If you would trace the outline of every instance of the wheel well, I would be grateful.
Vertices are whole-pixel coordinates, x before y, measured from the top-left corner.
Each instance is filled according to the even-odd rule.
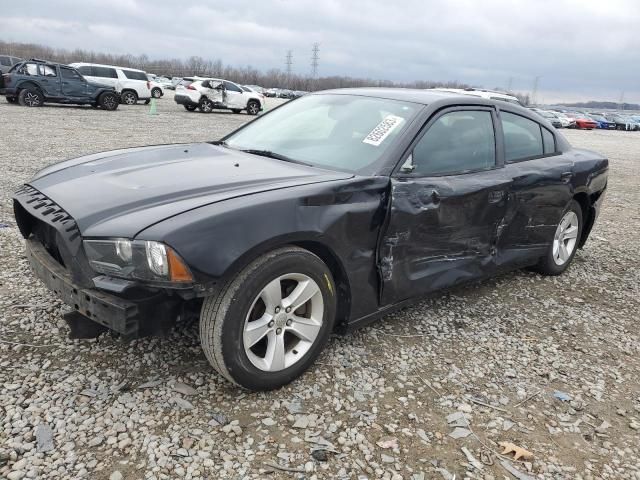
[[[257,99],[252,98],[248,100],[247,105],[248,106],[251,102],[255,102],[259,104],[257,105],[261,105],[261,102]]]
[[[133,93],[137,96],[138,96],[137,92],[133,89],[129,88],[124,88],[126,89],[122,89],[121,94],[125,94],[123,93],[129,92]]]
[[[318,256],[328,267],[332,274],[336,288],[337,293],[336,320],[335,328],[340,329],[344,328],[349,319],[351,303],[351,292],[348,278],[342,264],[335,253],[325,245],[321,243],[313,241],[298,241],[291,244],[305,249]]]
[[[36,84],[32,82],[27,81],[18,85],[16,89],[17,93],[27,88],[33,88],[37,90],[42,93],[42,89]]]
[[[594,219],[592,218],[593,214],[591,207],[592,204],[591,199],[588,194],[584,192],[581,192],[574,195],[573,199],[580,205],[582,213],[583,224],[584,226],[582,230],[581,237],[579,241],[579,247],[582,247],[585,243],[591,230],[593,223]]]

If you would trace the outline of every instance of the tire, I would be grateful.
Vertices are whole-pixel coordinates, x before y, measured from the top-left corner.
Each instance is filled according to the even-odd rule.
[[[152,96],[157,99],[162,97],[162,92],[160,88],[155,87],[155,88],[152,89]]]
[[[249,100],[248,104],[247,105],[247,114],[255,116],[256,114],[257,116],[260,111],[260,103],[256,100]]]
[[[195,105],[185,104],[184,107],[187,111],[191,111],[191,112],[196,110],[197,106]]]
[[[21,90],[18,97],[18,101],[21,106],[34,107],[41,107],[44,102],[44,97],[42,93],[37,89],[32,87],[28,87],[22,90]]]
[[[264,391],[279,388],[295,379],[311,366],[326,344],[335,320],[336,298],[332,275],[325,263],[309,251],[296,247],[285,247],[273,251],[257,259],[220,287],[219,294],[206,298],[202,307],[200,319],[200,337],[204,353],[213,367],[228,380],[244,388],[254,391]],[[304,293],[315,292],[309,299],[293,312],[285,308],[292,288],[301,285]],[[295,334],[296,328],[307,332],[307,341]],[[251,330],[255,334],[253,346],[247,344]],[[269,344],[274,352],[280,351],[281,355],[269,356]],[[273,299],[266,302],[262,298]]]
[[[147,105],[151,102],[151,98],[147,98],[149,99],[145,99],[144,104]]]
[[[107,92],[101,94],[98,100],[98,103],[101,108],[108,111],[113,111],[118,108],[119,102],[116,94]]]
[[[121,103],[128,105],[133,105],[137,104],[138,100],[138,96],[136,92],[134,91],[128,90],[121,93]]]
[[[199,103],[198,107],[202,113],[212,113],[213,111],[213,102],[209,99],[205,97],[202,97]]]
[[[15,97],[11,97],[7,96],[6,99],[7,102],[11,104],[15,104],[18,103],[18,99]]]
[[[235,114],[239,114],[243,111],[240,109],[232,109],[232,112]]]
[[[559,275],[565,271],[571,263],[577,251],[581,236],[583,227],[583,221],[582,208],[574,199],[569,204],[564,210],[556,228],[553,241],[548,250],[547,254],[541,258],[538,264],[531,269],[543,275],[554,276]],[[567,226],[568,219],[575,220],[575,223],[568,223],[569,228],[576,223],[575,229],[568,229],[563,230],[563,225]],[[564,250],[560,247],[565,244]],[[567,236],[567,232],[570,232],[570,236]],[[561,251],[565,251],[563,256]]]

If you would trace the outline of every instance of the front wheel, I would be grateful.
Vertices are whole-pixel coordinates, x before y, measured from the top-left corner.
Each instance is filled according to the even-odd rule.
[[[112,111],[116,110],[118,107],[118,99],[115,93],[106,92],[102,94],[99,98],[99,106],[105,110]]]
[[[247,105],[247,113],[250,115],[258,115],[258,114],[260,110],[260,105],[258,101],[254,100],[250,100]]]
[[[533,269],[541,274],[553,276],[561,274],[568,268],[576,253],[582,233],[583,224],[582,207],[573,199],[564,211],[555,231],[553,241],[546,254]]]
[[[157,99],[161,97],[162,96],[162,92],[159,87],[158,89],[157,87],[155,88],[153,88],[151,94],[152,92],[152,96]]]
[[[262,391],[278,388],[290,382],[302,374],[316,359],[324,347],[333,328],[336,307],[335,288],[331,273],[325,263],[313,253],[297,247],[285,247],[266,254],[249,265],[221,288],[219,295],[207,298],[203,304],[200,320],[200,336],[204,353],[214,368],[228,380],[249,390]]]

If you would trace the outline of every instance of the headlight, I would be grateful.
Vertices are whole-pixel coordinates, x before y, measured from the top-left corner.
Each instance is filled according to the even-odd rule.
[[[114,240],[84,240],[83,245],[90,265],[96,272],[116,277],[134,279],[175,282],[192,282],[193,278],[189,270],[177,253],[163,243],[152,241],[131,241],[127,239],[118,239]]]

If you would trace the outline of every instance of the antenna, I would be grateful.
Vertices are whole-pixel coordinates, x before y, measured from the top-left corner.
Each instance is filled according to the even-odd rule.
[[[317,76],[318,67],[319,61],[319,43],[314,43],[312,49],[312,60],[311,64],[312,70],[312,78],[316,78]]]

